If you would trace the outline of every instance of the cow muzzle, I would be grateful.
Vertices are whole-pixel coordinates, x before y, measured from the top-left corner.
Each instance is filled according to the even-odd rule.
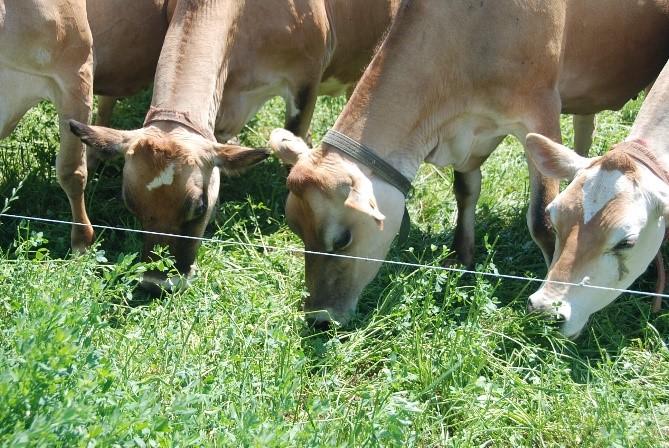
[[[540,290],[530,296],[527,306],[528,312],[533,313],[540,313],[555,318],[556,321],[560,322],[564,322],[567,318],[564,308],[565,308],[565,303],[559,299],[550,299],[543,295]]]
[[[346,306],[336,306],[326,305],[325,303],[332,304],[332,300],[325,301],[315,300],[311,300],[311,296],[306,298],[303,309],[307,323],[317,329],[324,329],[328,327],[332,324],[345,325],[350,321],[355,311],[355,303],[351,304],[352,300],[344,301]],[[342,303],[339,299],[334,303]]]
[[[140,283],[141,288],[153,295],[158,295],[164,291],[170,293],[182,291],[189,287],[195,275],[196,269],[192,268],[188,273],[172,275],[159,271],[149,271],[144,274]]]

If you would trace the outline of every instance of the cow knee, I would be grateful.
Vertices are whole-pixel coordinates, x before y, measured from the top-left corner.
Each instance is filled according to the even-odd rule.
[[[83,194],[87,180],[87,173],[85,167],[78,167],[73,170],[69,170],[59,169],[57,175],[59,183],[61,186],[70,197],[74,195]]]

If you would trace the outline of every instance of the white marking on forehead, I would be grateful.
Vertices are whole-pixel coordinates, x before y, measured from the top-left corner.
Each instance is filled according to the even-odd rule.
[[[174,179],[175,167],[174,163],[170,163],[159,175],[146,185],[147,190],[151,191],[162,186],[171,185]]]
[[[602,169],[598,167],[596,171],[587,177],[583,185],[583,214],[584,224],[586,224],[601,210],[612,200],[618,195],[631,188],[631,181],[621,172],[617,170],[610,171]]]

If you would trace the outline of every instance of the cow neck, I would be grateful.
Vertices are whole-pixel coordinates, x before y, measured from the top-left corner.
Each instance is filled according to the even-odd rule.
[[[384,94],[385,89],[393,87],[371,83],[364,77],[334,126],[333,130],[344,135],[370,150],[381,159],[385,161],[410,181],[414,179],[423,160],[421,156],[420,145],[412,128],[410,112],[413,108],[395,95]],[[399,91],[411,91],[412,87],[401,87]]]
[[[166,36],[156,72],[151,108],[146,120],[146,124],[162,121],[176,123],[196,132],[208,140],[215,140],[214,129],[227,69],[228,55],[226,39],[236,20],[233,8],[224,7],[227,0],[212,0],[206,1],[178,2],[176,9]]]
[[[169,122],[178,124],[195,132],[202,137],[211,141],[216,141],[215,136],[211,129],[207,127],[203,127],[193,120],[187,112],[182,112],[174,110],[164,109],[151,106],[145,119],[143,126],[146,127],[157,122]]]
[[[440,137],[443,126],[456,119],[461,108],[462,96],[457,89],[461,83],[456,79],[459,73],[447,71],[434,75],[434,63],[426,64],[423,46],[431,44],[416,39],[422,37],[411,31],[416,28],[421,29],[421,10],[409,2],[399,12],[387,36],[360,80],[353,94],[333,128],[369,148],[409,179],[414,180],[420,166],[434,149],[441,143]],[[448,97],[448,109],[442,106]]]

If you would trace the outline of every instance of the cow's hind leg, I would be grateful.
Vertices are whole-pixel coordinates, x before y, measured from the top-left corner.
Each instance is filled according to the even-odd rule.
[[[577,153],[582,156],[587,157],[590,149],[593,142],[594,132],[596,124],[596,114],[590,114],[588,115],[573,115],[574,141],[574,148]]]
[[[110,96],[98,96],[98,105],[97,112],[95,120],[95,125],[109,127],[111,124],[111,119],[114,108],[118,97]]]
[[[98,102],[97,113],[95,119],[95,125],[109,127],[111,124],[111,119],[114,107],[119,97],[109,96],[98,96]],[[90,180],[100,164],[100,159],[95,156],[95,152],[91,151],[87,151],[87,163],[88,177]]]
[[[285,128],[303,139],[308,140],[309,128],[316,104],[318,92],[318,83],[304,84],[297,90],[292,98],[286,98],[286,113]]]

